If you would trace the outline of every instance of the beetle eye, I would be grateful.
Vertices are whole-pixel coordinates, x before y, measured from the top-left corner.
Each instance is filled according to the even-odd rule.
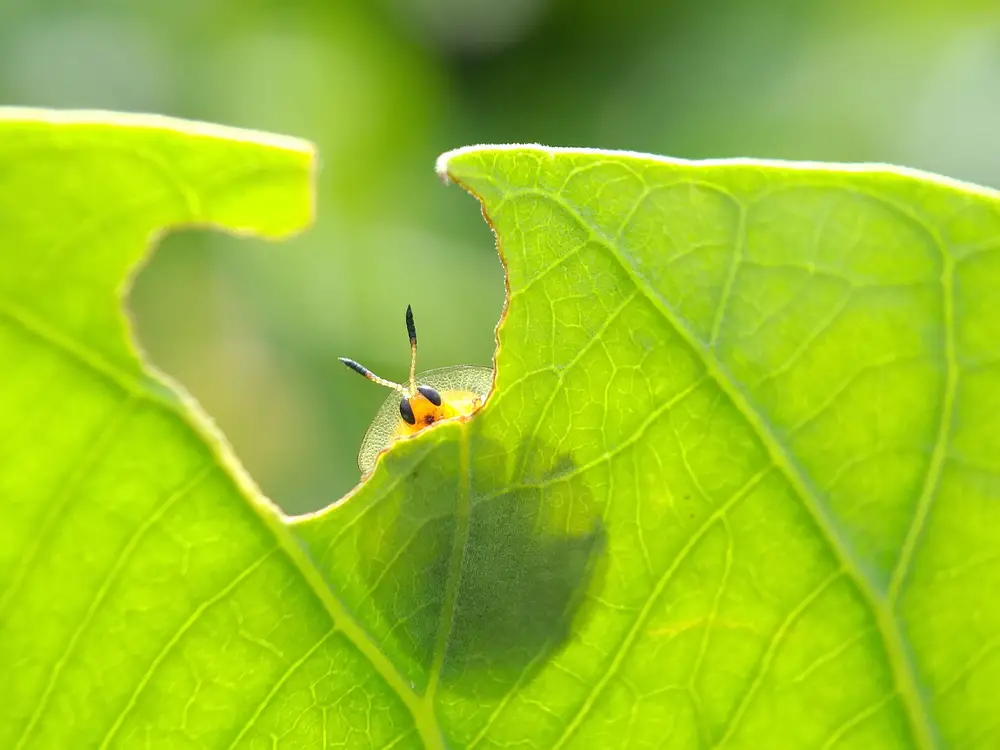
[[[412,408],[407,398],[403,398],[400,402],[399,411],[402,418],[407,424],[415,425],[416,421]]]
[[[429,401],[435,406],[440,406],[442,402],[440,394],[434,389],[428,386],[418,386],[417,390]]]

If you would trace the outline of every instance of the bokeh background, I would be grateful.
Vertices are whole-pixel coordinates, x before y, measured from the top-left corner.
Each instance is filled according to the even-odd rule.
[[[490,362],[503,298],[502,270],[475,202],[456,187],[442,187],[432,168],[440,151],[482,142],[521,142],[631,149],[690,158],[740,156],[899,163],[1000,188],[1000,3],[995,0],[714,0],[304,0],[296,2],[273,0],[0,0],[0,104],[109,109],[159,113],[291,134],[313,140],[320,149],[318,220],[312,231],[279,246],[196,231],[170,235],[137,280],[131,302],[139,338],[154,363],[180,381],[217,421],[262,489],[290,513],[314,509],[335,501],[357,482],[356,449],[385,392],[341,367],[337,355],[353,356],[387,378],[402,379],[409,363],[402,312],[412,303],[421,337],[420,368]]]

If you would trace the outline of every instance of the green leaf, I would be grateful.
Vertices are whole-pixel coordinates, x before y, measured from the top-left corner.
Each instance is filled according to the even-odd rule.
[[[996,321],[991,300],[1000,272],[1000,200],[985,191],[899,170],[796,166],[753,162],[683,163],[625,154],[485,147],[445,155],[440,169],[481,197],[508,265],[509,306],[500,328],[495,393],[474,419],[437,426],[385,453],[371,478],[335,506],[306,518],[285,519],[258,494],[195,406],[143,369],[131,348],[118,297],[146,242],[165,226],[200,222],[280,237],[309,221],[311,155],[304,143],[181,122],[14,111],[0,120],[0,540],[0,746],[5,747],[782,747],[993,747],[1000,666],[1000,604],[988,597],[1000,584]]]
[[[329,745],[383,746],[413,730],[409,689],[346,615],[332,622],[327,592],[274,508],[259,496],[205,418],[141,366],[131,345],[120,297],[147,244],[169,226],[205,224],[278,238],[303,228],[312,216],[312,147],[300,141],[163,119],[9,110],[0,115],[0,500],[0,748],[271,747],[272,734],[282,747],[316,747],[321,735]]]
[[[473,422],[442,427],[388,452],[371,479],[342,504],[296,525],[337,594],[421,694],[431,696],[442,731],[455,747],[994,747],[1000,740],[994,709],[1000,702],[1000,540],[999,311],[993,301],[1000,270],[1000,202],[993,193],[902,170],[751,162],[689,163],[605,152],[483,147],[445,154],[438,169],[479,196],[506,260],[510,303],[500,329],[495,394]]]

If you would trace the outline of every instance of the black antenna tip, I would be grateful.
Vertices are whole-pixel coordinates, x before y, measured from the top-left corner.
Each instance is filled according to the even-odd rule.
[[[351,359],[343,357],[337,358],[346,366],[352,370],[365,377],[368,377],[369,371],[363,366],[357,362]]]
[[[405,318],[408,334],[411,344],[416,345],[416,331],[411,306],[407,305],[406,314]]]

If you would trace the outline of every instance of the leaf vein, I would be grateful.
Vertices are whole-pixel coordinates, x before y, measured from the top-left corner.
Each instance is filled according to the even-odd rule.
[[[721,601],[727,587],[733,564],[733,538],[729,523],[723,517],[720,521],[726,538],[726,549],[724,561],[724,569],[712,603],[712,608],[705,623],[698,653],[692,666],[691,673],[687,683],[689,692],[697,709],[699,726],[704,744],[708,746],[708,729],[704,723],[701,698],[697,688],[698,677],[703,666],[711,638],[713,628],[717,619]]]
[[[846,572],[842,567],[832,572],[809,592],[786,616],[774,633],[756,668],[754,677],[728,722],[726,731],[713,747],[716,750],[725,746],[734,734],[760,688],[763,684],[773,661],[781,645],[793,626],[833,583],[837,581]]]
[[[610,461],[637,443],[660,417],[674,408],[703,384],[709,380],[707,375],[694,381],[654,410],[640,423],[632,434],[612,449],[572,469],[536,482],[524,482],[511,485],[496,495],[512,491],[530,489],[539,489],[570,480],[587,472],[597,466]]]
[[[433,714],[433,703],[435,692],[443,671],[449,638],[460,586],[465,548],[469,537],[471,513],[471,469],[468,432],[462,431],[459,446],[459,469],[458,508],[457,519],[443,601],[433,659],[424,701]]]
[[[913,558],[940,483],[944,465],[947,460],[948,445],[953,417],[959,372],[955,350],[954,273],[954,261],[937,235],[931,234],[942,256],[941,284],[943,297],[944,333],[946,376],[938,427],[933,448],[915,511],[907,532],[899,557],[892,573],[887,594],[888,606],[894,609],[912,564]]]
[[[40,551],[51,538],[65,509],[85,479],[88,472],[100,462],[108,445],[113,442],[133,412],[137,400],[131,397],[127,397],[110,409],[110,414],[85,444],[83,454],[75,463],[68,473],[66,480],[56,491],[51,499],[39,530],[33,537],[33,542],[28,550],[20,555],[18,563],[8,586],[0,597],[0,619],[17,595]]]
[[[189,616],[166,642],[147,668],[122,710],[111,725],[100,745],[100,750],[105,750],[116,735],[135,706],[140,696],[162,663],[184,636],[197,622],[209,608],[223,600],[241,583],[260,567],[278,549],[274,548],[263,554],[238,574],[225,586],[215,594],[198,605]]]
[[[307,662],[328,640],[335,633],[339,631],[334,627],[329,630],[297,659],[289,665],[279,678],[275,681],[272,687],[228,746],[229,750],[233,749],[253,727],[281,688],[301,666]]]
[[[175,504],[195,490],[209,474],[212,467],[208,466],[197,472],[169,497],[151,514],[137,528],[120,552],[91,601],[90,605],[67,641],[63,653],[53,665],[46,685],[29,722],[16,745],[14,750],[20,750],[26,743],[44,712],[53,693],[62,670],[68,662],[82,635],[98,611],[113,583],[125,567],[132,554],[150,529],[154,527]]]
[[[897,697],[898,693],[894,691],[887,694],[873,704],[862,710],[845,722],[833,732],[821,748],[821,750],[829,750],[849,734],[851,730],[859,726],[866,720],[875,715],[885,707],[893,698]]]
[[[241,495],[264,526],[270,530],[291,561],[323,604],[331,618],[409,709],[424,742],[430,748],[443,747],[435,715],[427,714],[410,689],[407,683],[354,620],[319,575],[313,564],[296,550],[298,542],[288,538],[288,527],[276,509],[268,505],[266,510],[259,507],[267,501],[255,501],[256,488],[241,475],[241,470],[234,460],[219,454],[217,442],[214,452],[220,463],[233,479]],[[197,420],[193,422],[176,401],[157,394],[161,386],[154,380],[132,374],[111,362],[91,348],[42,321],[26,310],[8,302],[0,301],[0,317],[12,322],[41,342],[62,353],[106,381],[120,388],[135,401],[146,401],[165,407],[169,413],[195,432],[199,438],[209,443],[211,433]],[[0,611],[5,604],[0,601]]]
[[[16,325],[37,340],[62,353],[97,375],[118,386],[128,394],[140,398],[150,398],[142,379],[114,364],[90,347],[58,330],[26,309],[8,300],[0,301],[0,317]]]
[[[765,418],[751,403],[749,398],[735,382],[713,353],[700,345],[697,338],[662,297],[612,243],[586,222],[572,206],[552,196],[546,196],[563,208],[567,215],[589,231],[610,256],[618,262],[636,285],[647,297],[663,318],[701,357],[711,377],[748,421],[812,517],[815,527],[829,547],[848,569],[860,592],[875,615],[890,670],[902,696],[909,725],[918,746],[927,750],[938,746],[924,709],[912,663],[904,645],[902,634],[892,612],[880,598],[878,588],[860,566],[846,541],[840,535],[805,476],[783,445],[777,440]]]
[[[737,240],[734,244],[732,255],[723,288],[721,293],[707,347],[713,349],[717,346],[722,325],[725,319],[726,311],[732,296],[736,277],[743,259],[745,247],[746,208],[740,204],[737,231]]]
[[[532,447],[553,403],[565,385],[567,373],[575,367],[592,348],[600,343],[602,336],[613,323],[638,296],[638,290],[632,294],[626,297],[624,301],[611,311],[599,328],[566,364],[558,370],[557,379],[548,398],[539,411],[533,427],[525,442],[522,454],[521,465],[516,475],[523,477],[527,468],[527,464],[532,452]]]
[[[558,750],[563,747],[584,720],[609,682],[615,675],[638,638],[645,624],[668,584],[711,527],[742,500],[749,495],[775,466],[769,464],[755,474],[726,501],[719,506],[692,534],[677,553],[670,565],[665,569],[635,619],[632,626],[615,650],[611,663],[594,685],[586,699],[569,722],[561,735],[552,746],[551,750]]]

